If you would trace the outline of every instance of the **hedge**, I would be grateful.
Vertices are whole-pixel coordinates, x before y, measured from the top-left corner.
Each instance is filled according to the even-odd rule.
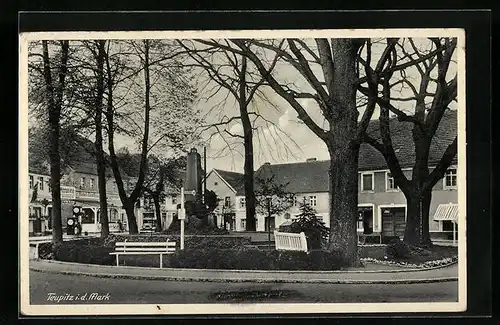
[[[112,234],[105,238],[95,237],[89,237],[71,241],[77,245],[92,245],[99,246],[114,247],[116,242],[122,242],[126,240],[130,242],[152,242],[173,241],[177,242],[177,247],[180,243],[180,237],[175,235],[116,235]],[[246,246],[251,244],[251,239],[247,237],[219,236],[185,236],[185,248],[202,248],[206,247],[221,248],[237,248]]]
[[[207,247],[202,248],[179,250],[175,253],[164,258],[164,266],[178,268],[225,269],[268,270],[338,270],[344,265],[339,254],[322,251],[313,251],[308,254],[304,252],[265,250],[250,248],[224,249]],[[56,260],[89,264],[115,265],[115,257],[108,254],[114,251],[113,247],[100,246],[71,242],[66,242],[54,246],[54,256]],[[139,256],[122,256],[119,260],[128,265],[152,267],[157,267],[159,259],[157,255]]]
[[[110,247],[91,245],[83,245],[80,243],[68,242],[64,242],[53,247],[54,258],[59,261],[74,262],[88,264],[111,265],[115,263],[115,257],[108,254],[114,251],[114,248]]]
[[[235,269],[258,270],[337,270],[344,266],[339,253],[331,253],[323,251],[313,251],[308,254],[304,252],[268,250],[262,250],[250,248],[242,248],[238,249],[187,249],[179,251],[169,257],[170,267],[185,268],[216,269]]]

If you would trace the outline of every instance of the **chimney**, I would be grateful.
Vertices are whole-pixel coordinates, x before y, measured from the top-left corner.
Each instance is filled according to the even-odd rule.
[[[313,162],[317,160],[316,158],[309,158],[305,161],[308,162]]]

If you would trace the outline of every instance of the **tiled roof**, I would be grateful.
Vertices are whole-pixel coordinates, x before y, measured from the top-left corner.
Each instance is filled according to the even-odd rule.
[[[329,183],[328,172],[330,164],[330,160],[324,160],[320,161],[315,161],[280,164],[264,164],[256,171],[255,176],[265,178],[274,174],[277,179],[288,185],[286,190],[293,193],[324,192],[329,191]],[[412,166],[414,162],[414,147],[412,139],[411,123],[403,123],[393,119],[390,123],[391,134],[393,145],[400,163],[403,168]],[[453,140],[456,135],[457,129],[457,114],[453,111],[448,111],[443,117],[432,143],[429,156],[429,161],[430,165],[437,163],[448,146]],[[375,149],[367,144],[362,144],[360,149],[359,158],[359,170],[363,171],[388,169],[387,165],[383,156]],[[368,129],[368,133],[375,138],[379,138],[378,121],[372,121]]]
[[[399,161],[402,167],[411,167],[415,160],[414,143],[412,139],[412,130],[413,124],[408,122],[399,122],[395,119],[390,120],[390,127],[392,143]],[[429,164],[432,165],[438,162],[448,146],[457,134],[457,115],[456,111],[447,111],[443,117],[432,141],[429,156]],[[362,144],[360,149],[359,158],[359,170],[363,171],[368,170],[387,169],[387,165],[384,158],[378,151],[368,144]],[[379,121],[372,121],[367,129],[367,133],[372,137],[380,140]]]
[[[240,173],[222,170],[218,169],[213,169],[236,191],[236,195],[244,195],[244,174]]]
[[[294,163],[263,165],[255,172],[255,177],[264,179],[270,177],[274,174],[276,180],[283,184],[288,184],[286,187],[286,191],[293,193],[314,192],[327,192],[329,189],[329,184],[328,171],[330,163],[328,159],[323,161],[315,161]],[[256,187],[259,186],[257,182]]]

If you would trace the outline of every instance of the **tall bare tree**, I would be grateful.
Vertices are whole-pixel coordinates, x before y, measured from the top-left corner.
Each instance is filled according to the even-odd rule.
[[[397,185],[405,195],[407,202],[407,214],[404,241],[412,245],[431,246],[429,230],[429,211],[433,188],[453,162],[457,152],[457,134],[448,139],[437,133],[440,123],[452,103],[457,97],[457,76],[450,68],[458,39],[436,38],[415,40],[411,39],[394,39],[390,42],[396,45],[391,50],[391,58],[387,68],[383,70],[374,70],[367,61],[360,59],[360,65],[365,67],[367,86],[360,85],[360,91],[368,97],[368,101],[375,102],[380,107],[379,136],[366,133],[364,140],[378,150],[384,157]],[[396,115],[398,121],[412,125],[411,134],[414,146],[415,161],[413,165],[411,179],[407,178],[403,172],[393,144],[391,132],[390,114]],[[447,146],[436,166],[431,170],[430,154],[437,141],[448,141]],[[410,109],[399,108],[402,102],[410,104]],[[371,43],[367,43],[368,54],[371,48]],[[397,97],[396,92],[402,94]]]
[[[50,164],[51,184],[52,206],[52,242],[57,243],[62,242],[63,238],[62,229],[61,206],[61,191],[60,187],[61,171],[61,165],[59,149],[60,125],[61,109],[64,98],[65,84],[69,51],[69,41],[62,40],[58,43],[60,60],[56,65],[56,67],[52,67],[53,60],[50,58],[48,41],[42,41],[43,53],[43,75],[44,79],[46,100],[49,118],[50,131]],[[56,68],[56,80],[53,79],[53,68]]]
[[[105,45],[107,41],[103,40],[98,40],[94,43],[98,51],[93,51],[96,63],[96,82],[95,111],[94,118],[96,135],[95,144],[95,149],[98,179],[100,210],[101,236],[106,238],[109,234],[108,209],[107,205],[106,184],[106,161],[103,148],[103,136],[102,117],[103,113],[105,84],[104,60],[106,55]]]
[[[284,42],[277,40],[248,40],[234,39],[230,41],[237,46],[225,47],[227,49],[248,57],[275,92],[288,102],[297,113],[300,120],[318,137],[325,143],[330,155],[330,235],[328,249],[341,251],[347,263],[354,264],[358,263],[356,223],[358,184],[358,156],[360,144],[375,107],[374,101],[368,103],[358,124],[357,90],[359,75],[357,68],[358,52],[366,39],[317,39],[313,40],[289,39]],[[280,80],[277,73],[267,73],[269,64],[263,55],[259,55],[248,46],[248,43],[276,54],[304,80],[311,91],[293,89],[290,85]],[[326,128],[321,127],[298,99],[308,99],[314,101],[327,124]],[[384,67],[394,44],[388,43],[378,62],[379,70]]]
[[[251,118],[253,114],[258,119],[258,113],[250,111],[249,106],[255,97],[259,95],[259,88],[265,84],[265,79],[256,71],[251,71],[248,66],[248,57],[213,46],[213,42],[201,40],[195,42],[187,41],[177,41],[187,51],[196,64],[207,72],[211,80],[218,85],[217,91],[224,87],[236,101],[239,115],[208,125],[208,128],[215,128],[220,135],[237,138],[243,141],[244,149],[244,183],[246,214],[246,231],[256,231],[256,201],[254,189],[254,132],[256,125]],[[243,129],[242,134],[233,133],[223,127],[239,120]],[[278,60],[276,55],[268,71],[271,72]],[[223,44],[229,45],[229,40],[219,41]],[[262,95],[260,100],[266,100]]]

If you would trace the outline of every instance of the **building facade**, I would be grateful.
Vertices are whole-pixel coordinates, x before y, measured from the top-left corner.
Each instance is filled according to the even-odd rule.
[[[393,179],[383,156],[371,146],[362,143],[359,154],[358,193],[358,210],[357,229],[359,234],[403,237],[406,223],[407,209],[406,198]],[[288,210],[271,218],[271,228],[276,228],[299,214],[299,204],[303,200],[314,208],[327,227],[329,227],[329,174],[330,160],[318,161],[313,157],[304,162],[280,164],[265,163],[255,173],[255,177],[265,178],[274,175],[276,181],[286,185],[286,191],[294,194],[293,203]],[[429,228],[431,237],[435,242],[451,240],[456,231],[455,224],[458,213],[458,196],[457,165],[455,159],[443,178],[433,187],[429,215]],[[213,170],[208,177],[207,186],[218,194],[222,207],[231,207],[234,212],[234,225],[230,230],[243,231],[245,222],[243,174],[217,170]],[[412,168],[415,160],[411,130],[407,127],[402,128],[403,123],[392,120],[391,130],[394,130],[392,142],[398,159],[407,178],[412,179]],[[456,135],[456,113],[452,112],[444,115],[428,153],[430,173]],[[267,231],[266,215],[257,213],[257,231]],[[371,123],[372,130],[376,130],[376,123]]]

